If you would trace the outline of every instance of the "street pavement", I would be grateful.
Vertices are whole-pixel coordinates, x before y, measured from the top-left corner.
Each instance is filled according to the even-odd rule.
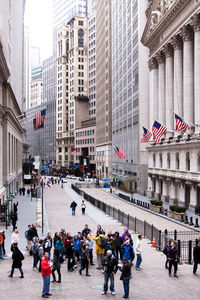
[[[199,276],[192,275],[192,266],[184,264],[179,266],[178,274],[179,278],[169,278],[167,272],[164,268],[165,258],[164,254],[157,251],[151,247],[148,240],[144,239],[142,242],[142,254],[143,258],[142,269],[139,273],[133,267],[133,277],[130,283],[130,299],[146,300],[150,299],[177,300],[184,297],[184,300],[195,300],[199,298],[200,269]],[[91,230],[95,232],[97,225],[101,224],[106,231],[109,230],[123,232],[123,228],[121,224],[109,217],[86,201],[86,214],[82,216],[81,209],[81,202],[83,198],[71,189],[70,183],[66,183],[63,190],[59,185],[54,185],[50,188],[45,187],[44,196],[47,219],[45,223],[45,231],[51,230],[52,234],[64,227],[66,231],[72,234],[82,230],[87,222]],[[65,262],[61,267],[62,279],[62,284],[51,284],[52,299],[67,299],[88,300],[109,299],[121,299],[123,295],[122,281],[119,280],[120,272],[118,271],[115,277],[115,285],[116,295],[112,296],[109,292],[107,295],[101,295],[103,284],[103,274],[93,266],[88,270],[92,277],[86,277],[84,270],[82,276],[79,275],[78,270],[69,273]],[[18,278],[19,271],[15,270],[14,278],[7,278],[11,264],[11,260],[8,256],[4,261],[0,261],[0,279],[1,285],[0,300],[41,299],[42,280],[41,275],[36,271],[32,271],[32,257],[26,255],[23,265],[25,279]],[[27,202],[24,208],[26,217],[25,223],[35,216],[35,209],[31,203]],[[74,200],[77,202],[76,216],[71,215],[70,203]],[[25,244],[25,238],[21,234],[20,247],[23,248]],[[20,216],[18,227],[21,228],[22,218]],[[132,232],[134,242],[136,242],[136,235]],[[23,206],[19,205],[19,214]],[[22,198],[20,202],[27,201]],[[94,261],[96,264],[96,254]],[[25,213],[21,212],[22,216]],[[124,201],[121,205],[123,207]]]
[[[105,191],[104,189],[90,188],[81,188],[81,191],[82,190],[93,197],[117,209],[119,209],[125,213],[137,218],[140,220],[144,221],[144,220],[150,224],[152,224],[158,229],[162,231],[166,229],[169,231],[173,231],[175,229],[178,231],[190,230],[190,228],[187,228],[179,223],[175,223],[167,218],[164,217],[157,214],[152,213],[128,202],[121,199],[110,193]]]

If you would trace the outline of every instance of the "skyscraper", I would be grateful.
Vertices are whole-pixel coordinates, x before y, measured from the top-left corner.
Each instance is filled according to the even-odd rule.
[[[112,121],[112,141],[113,145],[112,156],[112,172],[114,177],[123,182],[124,188],[130,192],[137,192],[144,194],[147,188],[147,155],[144,144],[140,144],[140,138],[142,135],[142,126],[148,127],[147,121],[148,119],[148,106],[147,102],[148,94],[148,79],[148,72],[147,67],[144,62],[148,60],[148,53],[146,48],[142,45],[140,41],[145,24],[145,19],[146,1],[128,0],[125,1],[117,0],[112,2]],[[122,148],[125,153],[125,158],[114,157],[114,149],[116,146]]]
[[[111,19],[111,1],[97,1],[96,4],[96,162],[97,174],[101,177],[107,177],[111,175],[112,169],[111,165],[112,161],[112,42]]]
[[[57,0],[53,0],[53,51],[54,55],[56,54],[57,46],[57,28],[63,24],[65,24],[71,19],[76,16],[87,17],[88,15],[88,6],[87,1],[89,0],[63,0],[65,1]]]

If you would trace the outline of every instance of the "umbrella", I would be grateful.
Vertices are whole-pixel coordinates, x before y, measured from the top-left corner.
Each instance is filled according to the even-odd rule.
[[[103,181],[109,181],[112,180],[108,178],[104,178]]]

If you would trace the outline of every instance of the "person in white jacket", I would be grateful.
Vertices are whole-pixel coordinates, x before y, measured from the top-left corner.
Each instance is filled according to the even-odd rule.
[[[11,236],[11,244],[15,243],[19,244],[19,232],[17,228],[15,228]]]
[[[138,237],[135,248],[137,257],[136,266],[136,270],[139,271],[141,270],[140,265],[142,261],[142,254],[141,254],[142,252],[141,247],[142,235],[138,235]]]

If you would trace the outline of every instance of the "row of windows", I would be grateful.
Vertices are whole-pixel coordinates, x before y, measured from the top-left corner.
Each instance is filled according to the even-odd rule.
[[[95,130],[93,129],[94,130],[90,130],[78,132],[76,133],[76,137],[88,136],[93,135],[95,134]]]
[[[93,138],[89,138],[91,139],[87,139],[83,140],[85,139],[81,140],[77,140],[76,142],[76,145],[89,144],[91,144],[95,142],[95,139]]]

